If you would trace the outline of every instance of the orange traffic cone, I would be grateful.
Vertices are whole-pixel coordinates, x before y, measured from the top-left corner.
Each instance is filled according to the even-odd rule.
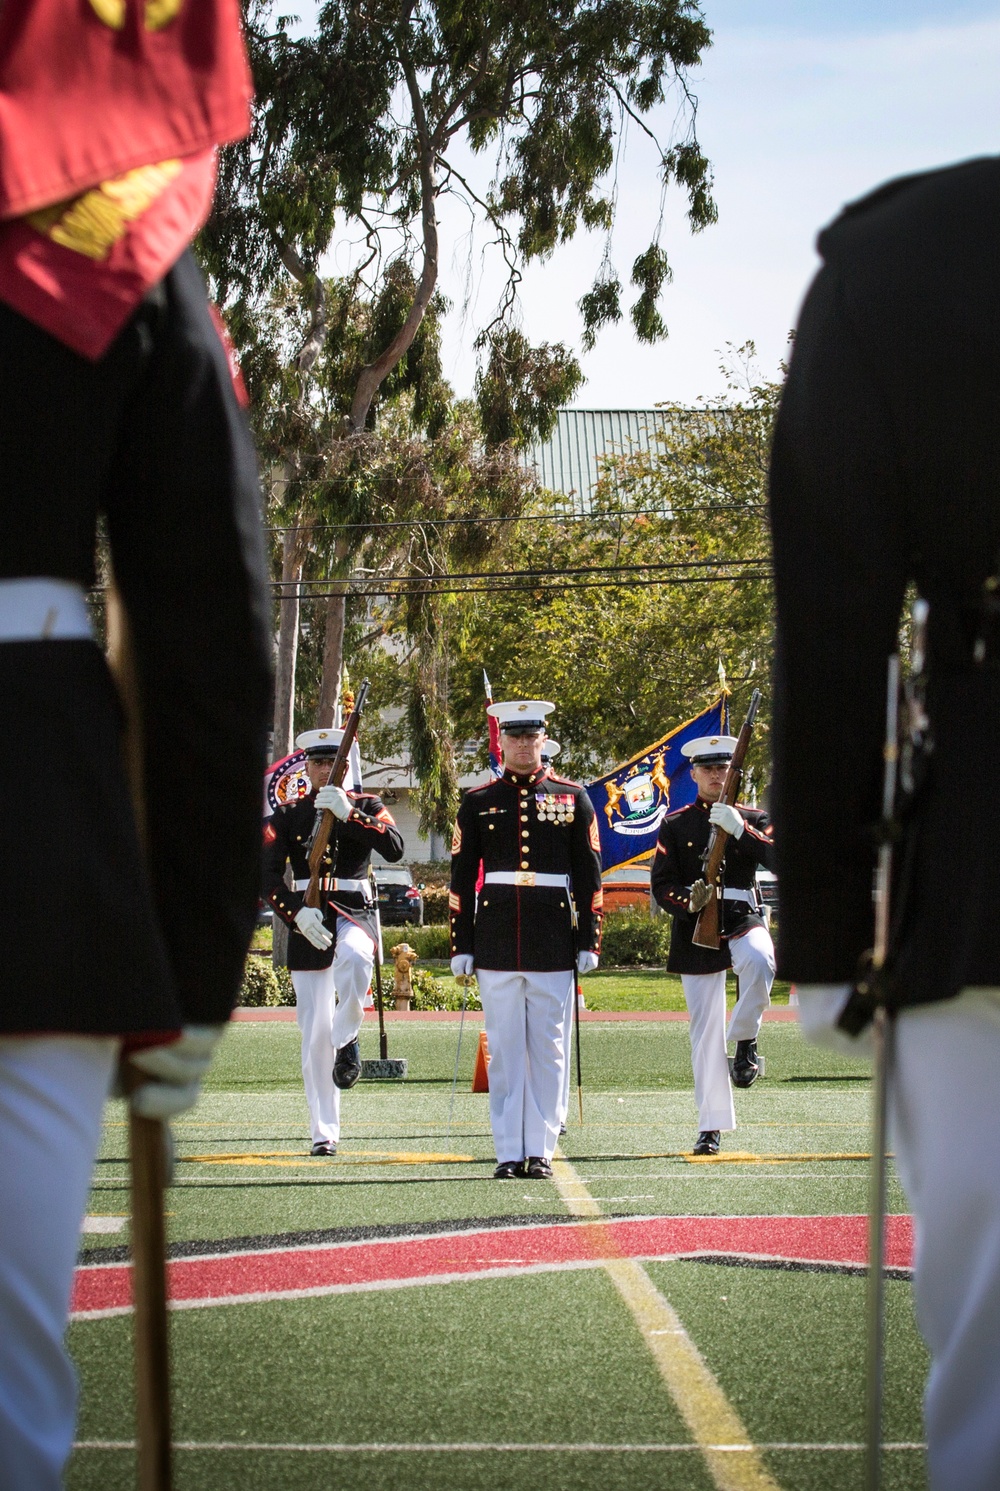
[[[473,1093],[489,1092],[488,1071],[488,1066],[490,1059],[487,1043],[487,1037],[485,1032],[480,1032],[479,1037],[471,1089]]]

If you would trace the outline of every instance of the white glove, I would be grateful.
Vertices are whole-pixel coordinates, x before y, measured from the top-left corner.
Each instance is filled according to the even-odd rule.
[[[322,912],[317,908],[303,906],[296,914],[294,920],[298,929],[315,948],[321,951],[329,949],[333,942],[333,935],[324,924]]]
[[[185,1111],[194,1105],[199,1095],[202,1077],[210,1065],[217,1045],[225,1028],[222,1024],[206,1026],[190,1025],[183,1027],[180,1038],[172,1043],[149,1048],[130,1055],[128,1059],[132,1066],[157,1079],[136,1088],[128,1097],[134,1113],[143,1118],[165,1120]]]
[[[597,969],[599,960],[598,954],[588,950],[579,950],[577,958],[577,970],[580,975],[584,975]]]
[[[473,955],[463,954],[452,957],[450,961],[451,971],[456,978],[473,976],[474,970],[474,960]]]
[[[702,910],[716,894],[716,887],[707,883],[704,879],[699,879],[692,885],[689,897],[688,908],[689,912],[696,914]]]
[[[353,806],[346,792],[340,787],[329,784],[317,790],[315,806],[318,810],[329,810],[341,821],[346,821],[350,814]]]
[[[857,1059],[870,1059],[872,1052],[871,1025],[867,1026],[856,1038],[838,1027],[837,1022],[852,990],[850,983],[795,985],[799,1001],[798,1019],[804,1035],[811,1043]]]
[[[717,802],[710,809],[709,820],[712,825],[716,826],[737,840],[742,836],[745,828],[745,822],[737,809],[723,802]]]

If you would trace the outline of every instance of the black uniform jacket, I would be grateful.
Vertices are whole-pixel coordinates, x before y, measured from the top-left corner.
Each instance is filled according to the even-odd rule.
[[[658,904],[673,915],[674,921],[667,967],[670,972],[697,974],[717,972],[732,966],[727,939],[766,923],[757,910],[759,898],[754,887],[757,867],[772,868],[774,845],[768,817],[764,811],[738,805],[746,826],[741,837],[728,839],[723,863],[722,882],[727,889],[746,889],[746,900],[724,898],[720,946],[718,950],[694,946],[692,938],[697,916],[687,910],[692,883],[704,876],[703,856],[711,833],[709,818],[711,805],[699,796],[695,802],[663,819],[651,870],[651,891]]]
[[[309,882],[308,846],[317,817],[314,792],[297,802],[279,807],[264,826],[264,898],[291,928],[288,944],[288,966],[293,970],[316,970],[330,967],[335,951],[337,911],[359,926],[376,942],[376,923],[370,895],[356,890],[335,890],[332,878],[367,880],[373,849],[389,862],[399,861],[404,853],[404,842],[387,808],[376,795],[349,793],[353,806],[347,821],[335,820],[321,865],[320,896],[325,924],[334,936],[334,944],[324,952],[314,947],[293,924],[296,913],[305,905],[305,882]],[[289,889],[284,882],[285,865],[290,865],[297,889]]]
[[[0,756],[7,785],[0,895],[8,913],[0,988],[0,1031],[141,1035],[226,1019],[238,993],[259,894],[260,795],[270,691],[271,610],[260,525],[260,495],[252,443],[194,260],[186,253],[136,313],[102,359],[89,363],[5,306],[0,306],[1,579],[45,577],[93,586],[96,527],[102,516],[131,627],[142,719],[146,843],[141,849],[123,767],[121,708],[100,649],[89,640],[0,641]]]
[[[893,183],[848,210],[819,240],[824,264],[805,301],[777,424],[770,481],[778,621],[773,738],[775,770],[772,795],[781,897],[778,975],[806,982],[847,982],[873,940],[872,879],[881,796],[887,665],[908,581],[930,604],[928,701],[935,746],[925,789],[915,806],[906,840],[914,855],[894,971],[897,997],[912,1003],[944,998],[969,985],[1000,985],[1000,941],[995,930],[1000,894],[1000,783],[996,767],[1000,727],[1000,660],[994,635],[982,666],[973,661],[980,593],[1000,550],[1000,160],[993,157]]]
[[[505,771],[503,777],[468,791],[459,809],[453,840],[450,909],[452,955],[473,953],[477,966],[493,970],[553,971],[574,969],[578,950],[599,951],[603,896],[598,833],[594,809],[585,788],[542,768],[528,776]],[[514,872],[523,880],[517,884],[484,883],[477,899],[475,889],[481,861],[485,872]],[[535,873],[568,877],[571,897],[564,886],[531,885]],[[574,907],[579,927],[573,926]]]

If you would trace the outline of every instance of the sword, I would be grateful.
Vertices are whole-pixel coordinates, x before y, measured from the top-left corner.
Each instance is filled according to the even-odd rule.
[[[462,999],[460,1021],[450,1100],[446,1138],[446,1142],[450,1140],[461,1050],[465,1016],[471,980],[471,975],[461,975],[456,981],[462,983]]]
[[[870,1182],[867,1288],[866,1295],[866,1412],[864,1485],[867,1491],[879,1491],[881,1480],[882,1415],[884,1382],[885,1222],[887,1191],[887,1118],[894,1035],[893,1017],[880,997],[874,1013],[873,1131]],[[895,812],[899,753],[898,737],[900,661],[898,653],[892,654],[888,664],[882,812],[883,836],[879,851],[875,888],[875,933],[871,964],[870,986],[877,992],[888,954],[893,846],[891,832]]]

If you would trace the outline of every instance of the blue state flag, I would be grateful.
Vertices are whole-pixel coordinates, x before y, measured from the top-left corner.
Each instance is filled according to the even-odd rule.
[[[681,746],[694,738],[728,733],[727,693],[723,693],[708,709],[681,725],[607,775],[586,786],[596,812],[600,835],[602,871],[608,871],[646,859],[655,849],[659,827],[665,815],[691,803],[697,792],[689,771],[689,760],[681,754]]]

